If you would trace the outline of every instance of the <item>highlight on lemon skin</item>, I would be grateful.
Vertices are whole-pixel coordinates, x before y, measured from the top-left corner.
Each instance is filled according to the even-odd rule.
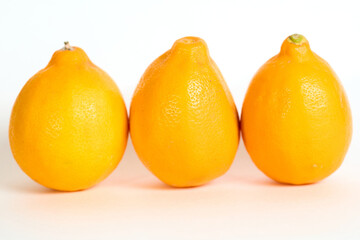
[[[350,108],[347,97],[338,77],[327,62],[317,55],[310,49],[309,44],[305,37],[299,34],[293,34],[284,40],[280,53],[264,64],[252,79],[245,97],[242,110],[241,128],[245,146],[255,165],[265,174],[274,180],[282,183],[299,185],[318,182],[329,176],[339,168],[344,159],[350,143],[352,134],[352,121]]]
[[[113,171],[120,161],[126,147],[128,132],[128,122],[126,108],[120,92],[114,81],[101,69],[92,63],[84,51],[78,47],[73,47],[66,41],[65,46],[54,53],[48,65],[37,73],[28,81],[20,92],[13,106],[9,127],[9,139],[12,153],[19,166],[33,180],[46,187],[62,191],[75,191],[87,189],[102,181]]]
[[[224,174],[229,168],[235,156],[239,140],[238,116],[231,94],[216,64],[210,57],[208,47],[203,39],[195,37],[186,37],[175,41],[172,48],[156,59],[147,69],[141,78],[132,100],[130,110],[130,133],[135,150],[143,164],[158,178],[165,183],[174,187],[192,187],[202,185]]]

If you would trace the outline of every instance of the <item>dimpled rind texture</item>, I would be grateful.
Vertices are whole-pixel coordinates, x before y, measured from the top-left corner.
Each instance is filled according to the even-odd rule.
[[[243,105],[241,121],[242,134],[247,151],[258,168],[275,181],[291,184],[304,184],[313,183],[321,180],[333,173],[342,163],[350,143],[352,132],[352,122],[349,104],[343,88],[337,76],[331,68],[328,63],[311,51],[307,40],[301,45],[294,44],[285,39],[279,54],[272,58],[262,66],[254,76],[246,94]]]
[[[138,85],[133,97],[130,110],[130,131],[134,147],[140,159],[149,170],[163,182],[174,187],[189,187],[201,185],[225,173],[229,168],[234,159],[239,141],[239,125],[237,111],[231,95],[219,70],[209,55],[206,43],[201,39],[193,37],[186,37],[175,42],[172,48],[157,59],[147,68]]]
[[[119,163],[126,147],[128,132],[128,125],[126,108],[121,95],[116,85],[108,75],[89,60],[84,51],[79,48],[74,47],[72,51],[62,50],[55,52],[50,62],[46,68],[40,71],[27,82],[16,99],[11,116],[9,134],[11,149],[14,157],[23,171],[35,181],[49,188],[64,191],[74,191],[86,189],[98,183],[110,174]]]

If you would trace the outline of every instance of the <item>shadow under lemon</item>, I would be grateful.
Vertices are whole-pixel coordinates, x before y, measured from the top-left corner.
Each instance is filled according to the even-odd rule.
[[[233,163],[229,170],[222,176],[202,186],[186,188],[177,188],[171,187],[163,183],[148,171],[138,158],[130,138],[124,156],[117,169],[102,183],[99,185],[106,186],[118,186],[132,188],[154,189],[161,190],[187,190],[212,187],[219,185],[252,185],[285,186],[290,186],[275,182],[267,177],[259,170],[256,167],[250,158],[245,148],[242,139]]]
[[[160,190],[174,190],[179,191],[192,190],[200,188],[209,188],[221,185],[237,186],[252,185],[283,186],[290,186],[277,183],[268,178],[258,170],[251,160],[245,148],[242,139],[233,163],[228,172],[222,176],[202,186],[189,188],[173,188],[163,183],[159,180],[149,171],[145,167],[138,158],[135,151],[130,138],[129,138],[126,150],[123,157],[118,166],[112,174],[102,182],[89,189],[82,191],[90,191],[95,188],[106,188],[113,187]],[[6,125],[2,124],[1,128],[0,149],[1,156],[0,169],[1,179],[0,184],[0,188],[5,188],[9,191],[47,194],[54,194],[67,193],[46,188],[35,182],[23,173],[12,156],[7,133],[8,130]]]

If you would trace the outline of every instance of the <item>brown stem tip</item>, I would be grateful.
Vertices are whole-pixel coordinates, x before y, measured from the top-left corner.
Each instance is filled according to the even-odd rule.
[[[73,50],[73,49],[70,45],[68,41],[65,41],[64,44],[64,48],[62,49],[67,50]]]

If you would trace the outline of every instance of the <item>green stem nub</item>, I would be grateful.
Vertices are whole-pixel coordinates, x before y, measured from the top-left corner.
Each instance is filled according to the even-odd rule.
[[[289,40],[293,43],[299,45],[303,42],[304,38],[304,36],[300,34],[294,34],[290,36],[289,35]]]

